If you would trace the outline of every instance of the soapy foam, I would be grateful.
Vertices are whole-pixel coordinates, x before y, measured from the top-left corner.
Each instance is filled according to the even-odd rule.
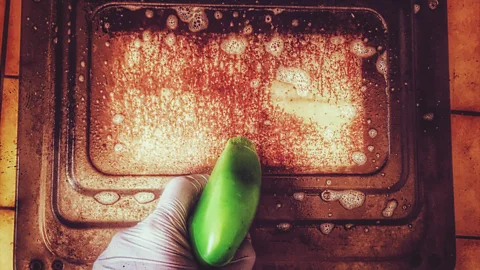
[[[364,165],[367,161],[367,159],[366,155],[362,152],[354,152],[351,157],[354,162],[358,165]]]
[[[280,56],[284,49],[284,41],[279,37],[274,37],[268,42],[266,42],[265,46],[265,50],[269,53],[274,56]]]
[[[335,227],[336,226],[332,223],[324,223],[320,225],[320,230],[323,234],[327,235],[331,233]]]
[[[199,12],[195,13],[192,19],[189,23],[189,30],[192,32],[198,32],[200,31],[208,28],[208,19],[206,15],[202,10],[201,12]]]
[[[293,85],[296,89],[299,96],[304,97],[308,95],[311,84],[311,79],[309,74],[305,71],[299,68],[280,66],[277,71],[276,76],[276,80]]]
[[[376,137],[378,133],[376,129],[370,129],[368,132],[368,133],[371,138],[375,138]]]
[[[100,203],[105,205],[109,205],[113,204],[119,200],[120,198],[120,197],[116,192],[108,191],[104,191],[99,193],[98,192],[95,196],[94,194],[94,199],[98,201]]]
[[[367,147],[368,151],[372,152],[374,150],[374,146],[370,145]]]
[[[172,14],[167,17],[166,24],[167,28],[173,30],[177,28],[178,26],[178,18],[176,16]]]
[[[345,43],[346,39],[342,36],[333,36],[330,38],[330,42],[335,45],[340,45]]]
[[[346,209],[349,210],[357,208],[362,206],[365,200],[366,195],[362,192],[353,190],[347,190],[345,191],[344,191],[340,199],[339,200],[340,204]]]
[[[148,9],[145,11],[145,16],[150,19],[151,18],[153,18],[154,14],[154,12],[152,10]]]
[[[382,215],[385,217],[392,217],[396,208],[397,208],[398,204],[397,200],[393,199],[389,201],[388,201],[385,208],[382,212]]]
[[[290,230],[292,226],[291,225],[290,223],[284,222],[282,223],[281,223],[277,225],[277,229],[281,231],[285,231],[285,232]]]
[[[112,117],[112,121],[114,124],[118,124],[117,125],[122,123],[124,120],[124,116],[121,114],[115,114],[113,118]]]
[[[246,39],[242,37],[231,35],[225,40],[221,43],[221,48],[225,53],[233,55],[238,55],[243,54],[248,44]]]
[[[222,12],[218,11],[215,11],[214,14],[214,18],[218,20],[222,19],[223,17],[223,16]]]
[[[156,195],[151,192],[139,192],[135,194],[134,197],[136,201],[142,204],[148,203],[154,200]]]
[[[305,194],[304,192],[297,192],[293,194],[293,198],[298,201],[302,201],[304,200],[306,195]]]
[[[385,76],[386,76],[388,72],[387,61],[387,53],[386,51],[378,57],[376,64],[377,71]]]
[[[248,35],[252,33],[253,31],[253,27],[250,25],[246,25],[243,30],[243,34],[246,35]]]
[[[193,17],[194,13],[194,8],[192,7],[182,7],[184,6],[180,7],[175,8],[175,9],[180,20],[187,23],[190,22]]]
[[[341,205],[346,209],[349,210],[357,208],[363,205],[366,197],[364,193],[360,191],[352,190],[338,191],[330,190],[326,190],[321,193],[322,200],[329,202],[338,200]]]
[[[363,58],[367,58],[373,56],[375,53],[376,55],[376,49],[373,47],[365,46],[365,44],[360,40],[355,40],[351,42],[350,46],[350,50],[351,52],[359,57]]]
[[[167,35],[164,40],[165,44],[169,46],[169,47],[173,47],[174,46],[176,42],[176,38],[175,34],[171,33]]]

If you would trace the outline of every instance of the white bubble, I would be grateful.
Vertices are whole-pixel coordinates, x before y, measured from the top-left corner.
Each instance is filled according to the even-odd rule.
[[[272,21],[272,17],[270,15],[266,15],[265,18],[265,22],[267,23],[271,23]]]
[[[374,150],[374,146],[370,145],[367,147],[368,151],[372,152]]]
[[[223,16],[222,12],[218,11],[215,11],[214,14],[214,18],[218,20],[222,19],[223,17]]]
[[[342,197],[343,191],[328,190],[328,189],[322,192],[320,196],[321,196],[322,200],[327,201],[327,202],[339,200]]]
[[[434,117],[434,113],[428,113],[424,115],[423,114],[423,119],[429,121],[433,121]]]
[[[78,79],[80,82],[84,82],[85,79],[83,75],[79,75]]]
[[[420,11],[420,7],[421,8],[419,4],[414,4],[414,14],[416,14]]]
[[[274,56],[280,56],[284,49],[284,42],[280,37],[276,36],[277,37],[273,37],[270,41],[265,43],[265,51]]]
[[[106,47],[110,47],[110,42],[106,41],[105,44]]]
[[[199,12],[201,11],[194,13],[194,14],[192,19],[190,20],[189,25],[189,30],[192,32],[198,32],[202,30],[204,30],[208,28],[208,19],[206,15],[203,11]]]
[[[119,152],[123,151],[124,147],[123,144],[119,143],[117,143],[116,145],[115,143],[114,150],[115,152]]]
[[[393,200],[388,201],[385,208],[382,212],[382,215],[385,217],[392,217],[394,212],[398,205],[398,204],[397,200],[393,199]]]
[[[336,226],[332,223],[324,223],[320,225],[320,230],[323,234],[327,235],[331,233],[335,227]]]
[[[122,123],[124,120],[124,116],[121,114],[115,114],[113,118],[112,117],[112,121],[114,124],[118,124],[117,125]]]
[[[231,35],[233,36],[230,36],[225,40],[221,43],[221,48],[225,53],[234,55],[238,55],[243,54],[248,44],[246,39],[242,37]]]
[[[167,17],[166,24],[167,28],[173,30],[177,28],[178,26],[178,18],[176,16],[172,14]]]
[[[234,11],[232,15],[235,19],[236,18],[239,16],[239,13],[235,11],[235,13]]]
[[[363,205],[366,196],[363,192],[354,190],[347,190],[342,193],[341,199],[340,197],[339,201],[340,203],[345,209],[349,210],[357,208]]]
[[[153,18],[154,14],[154,12],[152,10],[148,9],[145,11],[145,16],[150,19],[151,18]]]
[[[305,194],[304,192],[297,192],[293,194],[293,198],[298,201],[302,201],[304,200],[306,195]]]
[[[371,129],[368,131],[368,135],[372,138],[375,138],[376,137],[378,133],[376,129]]]
[[[376,54],[376,50],[374,47],[366,46],[365,45],[362,40],[354,40],[356,41],[352,41],[350,45],[350,50],[351,52],[359,57],[364,58],[370,57]]]
[[[140,203],[143,204],[153,201],[155,198],[155,194],[154,194],[151,192],[139,192],[134,195],[135,200]]]
[[[85,61],[81,61],[80,63],[81,67],[85,67],[86,65]]]
[[[362,152],[354,152],[351,157],[354,162],[359,165],[363,165],[367,162],[367,158],[365,154]]]
[[[290,223],[284,222],[282,223],[281,223],[277,225],[277,229],[281,231],[289,231],[291,228],[292,227]]]
[[[261,83],[259,79],[254,79],[250,82],[250,86],[255,89],[259,87],[260,87],[260,83]]]
[[[108,191],[104,191],[99,193],[98,192],[95,196],[94,194],[95,201],[96,200],[100,203],[105,205],[109,205],[113,204],[119,200],[120,198],[120,197],[116,192]]]
[[[335,45],[340,45],[345,43],[346,39],[342,36],[333,36],[330,38],[330,42]]]
[[[193,7],[189,7],[181,6],[183,7],[179,7],[175,8],[175,9],[180,20],[184,22],[189,22],[193,17],[194,12],[194,8]]]
[[[243,30],[243,34],[248,35],[250,35],[253,31],[253,27],[250,25],[246,25]]]
[[[277,71],[276,76],[276,80],[293,85],[296,89],[299,96],[303,97],[307,96],[310,92],[311,80],[309,73],[303,70],[304,69],[290,67],[280,66]]]
[[[169,47],[173,47],[174,46],[176,42],[176,38],[175,34],[171,33],[170,33],[165,37],[164,41]]]
[[[377,71],[385,76],[386,76],[388,72],[387,61],[387,53],[386,51],[378,57],[376,64]]]
[[[299,21],[297,19],[293,19],[295,20],[292,20],[292,26],[296,27],[299,26]]]

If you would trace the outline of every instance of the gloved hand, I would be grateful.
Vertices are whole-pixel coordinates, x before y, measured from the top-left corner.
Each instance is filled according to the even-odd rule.
[[[154,212],[135,226],[121,231],[115,235],[105,251],[98,257],[93,266],[93,270],[102,269],[197,269],[200,268],[193,255],[189,242],[187,223],[188,217],[203,190],[208,179],[208,175],[194,175],[183,177],[178,177],[171,180],[167,185]],[[252,269],[255,259],[255,253],[248,235],[239,248],[231,263],[222,269]]]

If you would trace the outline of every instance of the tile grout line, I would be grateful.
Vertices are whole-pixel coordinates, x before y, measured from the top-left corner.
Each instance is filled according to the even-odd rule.
[[[451,114],[455,115],[472,116],[480,116],[480,112],[474,111],[458,110],[451,110]]]
[[[1,49],[0,70],[1,71],[0,76],[0,97],[4,96],[3,95],[4,77],[4,73],[6,65],[7,44],[8,34],[9,25],[10,5],[10,0],[6,0],[5,3],[4,20],[3,31],[3,35],[1,38],[2,45]],[[2,106],[2,98],[0,98],[0,109]]]
[[[457,235],[456,238],[458,239],[473,240],[480,240],[480,236],[471,236],[461,235]]]

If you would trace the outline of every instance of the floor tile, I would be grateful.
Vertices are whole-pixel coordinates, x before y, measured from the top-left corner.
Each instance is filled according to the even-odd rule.
[[[456,266],[455,270],[476,270],[480,269],[480,240],[457,239],[456,242],[457,251]]]
[[[2,106],[0,114],[0,185],[0,207],[15,207],[15,202],[16,176],[17,144],[18,100],[18,79],[4,79],[4,87],[2,93]]]
[[[449,1],[448,12],[449,63],[450,75],[451,103],[452,110],[468,110],[480,112],[480,99],[479,95],[480,87],[480,16],[477,15],[480,13],[480,1],[476,0],[457,0],[453,1]]]
[[[479,224],[480,218],[480,141],[480,117],[452,115],[452,143],[453,169],[456,230],[457,235],[476,236],[480,236],[480,228]]]
[[[0,210],[0,265],[2,270],[9,270],[13,269],[13,259],[14,237],[14,220],[15,212],[12,210]]]
[[[21,0],[10,0],[9,26],[8,33],[8,37],[6,57],[5,74],[12,76],[19,76],[20,48],[20,41],[21,19]]]

